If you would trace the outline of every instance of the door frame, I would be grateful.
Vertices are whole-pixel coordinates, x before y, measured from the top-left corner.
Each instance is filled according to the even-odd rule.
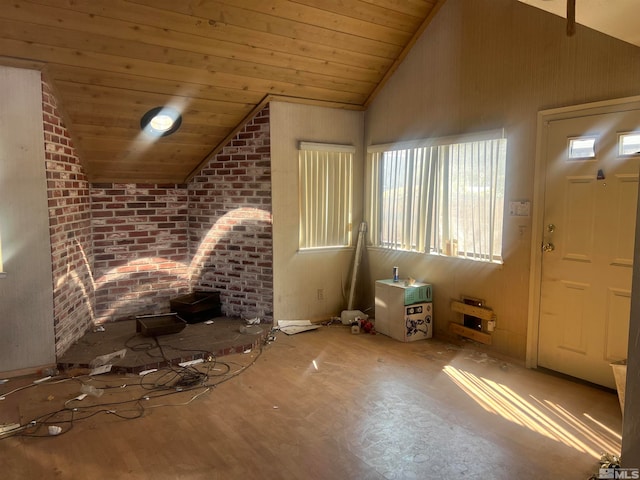
[[[640,96],[628,97],[538,111],[537,115],[534,181],[531,233],[530,264],[528,315],[525,365],[529,368],[534,368],[538,366],[538,353],[540,302],[542,274],[542,256],[541,247],[543,239],[543,232],[546,167],[546,156],[548,137],[548,131],[546,127],[551,121],[575,118],[640,109]]]

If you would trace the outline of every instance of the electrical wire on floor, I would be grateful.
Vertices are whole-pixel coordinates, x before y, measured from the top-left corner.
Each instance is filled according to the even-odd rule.
[[[14,394],[20,391],[40,385],[52,385],[67,382],[73,379],[69,378],[65,378],[57,380],[53,380],[54,376],[50,378],[37,380],[33,382],[10,391],[2,394],[0,394],[0,400],[5,400],[9,396]]]
[[[269,335],[259,345],[258,351],[250,363],[243,365],[237,363],[220,361],[209,351],[181,349],[161,344],[155,336],[154,343],[149,342],[132,346],[128,345],[133,337],[125,342],[126,347],[136,351],[145,351],[153,358],[162,358],[167,366],[142,376],[138,382],[110,385],[106,384],[96,388],[83,381],[88,378],[92,382],[109,382],[113,379],[104,380],[95,376],[84,375],[37,383],[32,383],[0,395],[1,398],[38,385],[53,385],[65,382],[76,381],[92,394],[83,393],[66,401],[62,408],[37,417],[24,424],[9,430],[0,432],[0,440],[16,436],[27,437],[50,437],[65,434],[72,430],[75,423],[102,414],[112,415],[123,420],[131,420],[143,417],[147,409],[174,406],[187,406],[216,387],[238,376],[256,363],[263,353],[263,346],[275,341],[276,330],[272,329]],[[132,386],[137,386],[144,390],[142,394],[134,398],[125,400],[84,405],[80,403],[88,397],[97,398],[106,390],[125,392]],[[199,354],[204,362],[185,366],[175,365],[165,354],[165,348]],[[193,391],[192,396],[184,402],[155,404],[150,402]],[[157,349],[161,355],[154,356],[149,352]],[[241,366],[234,372],[230,363]]]

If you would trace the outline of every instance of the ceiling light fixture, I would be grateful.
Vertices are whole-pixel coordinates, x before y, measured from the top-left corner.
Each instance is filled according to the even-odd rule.
[[[182,117],[178,111],[169,107],[155,107],[144,114],[141,119],[140,124],[142,130],[149,135],[155,137],[160,137],[170,135],[179,129],[182,121]]]

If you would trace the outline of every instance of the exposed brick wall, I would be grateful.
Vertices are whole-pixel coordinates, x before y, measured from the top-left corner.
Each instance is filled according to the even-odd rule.
[[[88,182],[75,151],[71,140],[58,112],[55,100],[47,83],[42,81],[43,124],[44,128],[45,158],[53,273],[55,346],[56,354],[60,355],[90,328],[94,319],[94,299],[91,268],[93,256],[90,216],[90,202]]]
[[[271,206],[271,163],[269,109],[268,105],[253,118],[219,154],[215,156],[189,184],[189,219],[190,245],[192,261],[191,284],[194,289],[220,291],[223,310],[228,316],[240,316],[248,318],[260,315],[262,322],[271,322],[273,309],[273,268]]]
[[[95,323],[118,320],[146,313],[162,313],[168,311],[170,298],[193,289],[220,290],[224,313],[230,316],[259,317],[265,322],[272,322],[273,289],[269,108],[265,108],[187,185],[89,184],[56,107],[54,99],[47,85],[43,81],[43,113],[53,269],[56,354],[61,355]]]
[[[92,215],[96,298],[96,314],[98,322],[118,320],[141,314],[164,313],[168,311],[170,298],[188,290],[189,241],[188,232],[188,193],[186,185],[126,184],[91,184]]]

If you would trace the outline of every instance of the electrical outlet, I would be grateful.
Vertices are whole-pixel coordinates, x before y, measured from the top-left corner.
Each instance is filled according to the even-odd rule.
[[[523,237],[526,231],[526,225],[520,225],[518,226],[520,237]]]
[[[324,300],[324,289],[317,289],[317,300],[320,301]]]

